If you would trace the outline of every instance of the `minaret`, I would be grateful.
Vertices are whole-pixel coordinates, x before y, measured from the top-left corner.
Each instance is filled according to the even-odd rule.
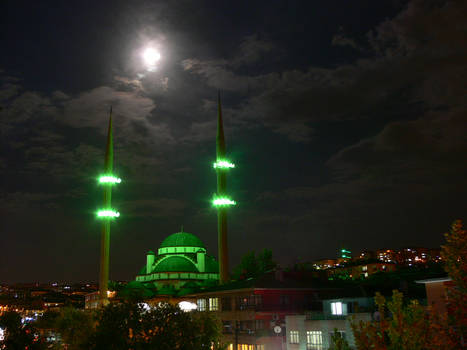
[[[101,255],[100,266],[99,289],[100,298],[102,305],[108,304],[108,295],[107,297],[109,274],[110,230],[110,221],[120,215],[117,211],[113,210],[111,206],[111,198],[112,186],[121,182],[121,179],[113,175],[113,146],[112,123],[112,108],[111,106],[109,120],[105,158],[105,173],[99,177],[99,183],[104,186],[103,195],[104,207],[98,211],[97,216],[103,220],[101,239]]]
[[[226,179],[226,172],[230,169],[235,167],[235,165],[226,159],[226,151],[223,127],[222,113],[220,97],[220,92],[218,98],[218,121],[216,143],[216,161],[214,164],[217,174],[217,193],[212,203],[217,207],[218,213],[218,252],[220,279],[221,284],[226,283],[229,279],[228,239],[227,234],[227,215],[228,207],[237,204],[228,197]]]

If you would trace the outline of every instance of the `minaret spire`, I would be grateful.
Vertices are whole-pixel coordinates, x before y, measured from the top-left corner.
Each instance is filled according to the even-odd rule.
[[[100,265],[99,288],[100,300],[103,306],[108,303],[108,295],[107,297],[109,274],[110,242],[110,220],[121,215],[112,209],[111,202],[111,194],[112,186],[121,182],[121,179],[113,175],[113,144],[112,111],[112,107],[110,107],[110,111],[108,129],[106,146],[104,170],[104,174],[99,177],[99,183],[104,186],[103,195],[103,200],[104,208],[97,213],[98,217],[104,219],[103,222],[101,237],[101,256]]]
[[[223,126],[222,110],[221,103],[220,91],[218,91],[218,119],[217,126],[216,147],[216,156],[218,160],[220,159],[224,159],[226,150],[225,149],[225,142]]]
[[[236,167],[226,159],[226,150],[223,126],[221,100],[219,91],[218,96],[218,120],[216,142],[216,161],[214,164],[217,174],[217,193],[214,199],[213,204],[218,208],[218,252],[220,280],[221,285],[229,280],[229,265],[228,248],[227,225],[227,211],[229,206],[237,204],[227,196],[226,170]]]
[[[110,108],[109,122],[108,127],[107,140],[105,158],[105,170],[106,174],[111,174],[113,170],[113,140],[112,119],[112,105]]]

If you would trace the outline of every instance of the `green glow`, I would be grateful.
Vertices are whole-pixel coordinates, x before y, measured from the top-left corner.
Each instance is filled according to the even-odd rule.
[[[103,176],[99,177],[99,183],[106,184],[114,184],[121,183],[121,179],[112,175],[101,175]]]
[[[351,259],[351,255],[350,257],[351,251],[346,249],[341,249],[341,258],[347,259]]]
[[[97,216],[100,218],[112,218],[119,217],[120,215],[120,213],[116,211],[109,209],[111,210],[108,209],[104,210],[100,210],[97,212]]]
[[[217,168],[222,169],[224,169],[235,168],[235,164],[232,163],[227,160],[220,159],[213,163],[213,167],[217,169]]]
[[[236,205],[236,202],[226,197],[220,197],[213,199],[213,205],[216,206],[227,206]]]

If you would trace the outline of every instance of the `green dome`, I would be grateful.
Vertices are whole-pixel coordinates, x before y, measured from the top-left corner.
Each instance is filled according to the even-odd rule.
[[[196,236],[190,233],[184,232],[179,232],[173,234],[169,236],[161,243],[160,248],[175,247],[196,247],[205,248],[203,242]]]
[[[194,264],[187,259],[179,256],[171,256],[161,261],[159,264],[157,264],[153,272],[155,273],[172,272],[193,272],[197,273],[199,271]]]

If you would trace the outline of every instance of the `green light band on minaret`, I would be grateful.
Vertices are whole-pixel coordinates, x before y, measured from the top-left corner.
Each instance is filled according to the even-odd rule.
[[[229,198],[227,191],[226,174],[226,170],[236,167],[235,165],[226,159],[226,150],[223,126],[220,92],[218,93],[218,117],[216,143],[216,162],[212,165],[216,169],[217,177],[217,192],[213,200],[213,205],[217,208],[218,216],[218,246],[219,268],[219,279],[221,284],[228,282],[229,278],[229,265],[228,248],[227,225],[227,211],[229,207],[236,204],[233,200]]]
[[[121,179],[115,176],[111,175],[103,175],[99,177],[98,181],[102,184],[116,184],[121,183]]]
[[[223,198],[217,198],[213,199],[213,205],[216,206],[227,206],[236,205],[236,202],[232,200],[231,199],[226,197],[221,197]]]
[[[99,210],[97,213],[98,218],[104,219],[103,222],[101,237],[101,256],[100,265],[99,288],[99,293],[101,304],[104,305],[108,303],[108,291],[109,271],[110,249],[110,221],[120,216],[120,213],[113,209],[111,205],[111,193],[113,185],[120,183],[121,179],[113,175],[113,141],[112,118],[112,108],[111,106],[110,111],[105,158],[105,164],[104,175],[99,176],[99,182],[104,185],[103,192],[103,209]]]
[[[97,216],[101,218],[112,218],[119,217],[120,215],[120,213],[114,210],[110,209],[106,209],[104,210],[100,210],[97,212]]]
[[[224,169],[235,168],[235,164],[234,164],[227,160],[220,160],[218,159],[214,164],[213,162],[213,167],[216,169]]]

